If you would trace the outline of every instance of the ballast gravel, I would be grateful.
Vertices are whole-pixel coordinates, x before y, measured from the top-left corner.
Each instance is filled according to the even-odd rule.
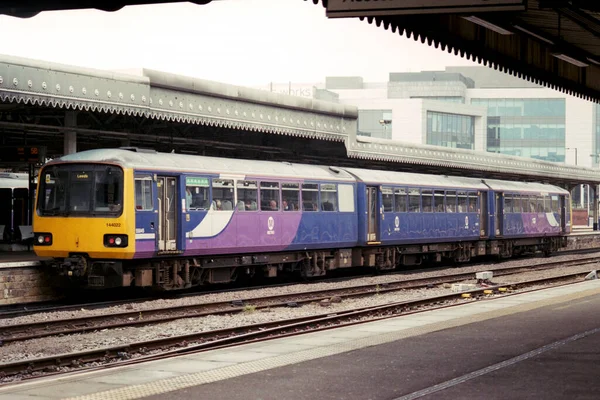
[[[0,363],[5,363],[54,355],[95,349],[160,338],[266,322],[335,312],[447,294],[452,290],[441,286],[429,289],[412,289],[355,299],[345,299],[340,303],[332,303],[326,308],[317,303],[308,304],[298,308],[273,308],[266,310],[257,310],[237,311],[233,314],[182,319],[156,325],[97,331],[89,333],[41,338],[22,342],[8,343],[0,348]],[[188,304],[194,299],[198,303],[256,297],[285,292],[296,292],[321,289],[370,283],[381,283],[399,279],[398,275],[370,278],[359,278],[350,282],[322,283],[244,291],[245,295],[241,292],[204,295],[192,299],[160,300],[132,305],[140,309],[171,305]],[[508,284],[533,279],[564,275],[573,272],[585,272],[598,268],[597,264],[583,266],[560,268],[512,275],[494,278],[493,284]],[[408,272],[406,279],[418,277],[437,276],[456,273],[456,268],[414,274]],[[539,263],[543,260],[530,259],[501,263],[501,268]],[[462,267],[460,271],[469,270],[473,272],[483,270],[494,270],[493,265]],[[61,319],[68,316],[91,315],[83,312],[52,313],[48,318],[58,318],[53,314],[62,314]],[[21,318],[41,318],[38,314]],[[113,308],[120,311],[126,309],[122,306]],[[104,309],[102,313],[111,312]]]
[[[142,311],[155,308],[161,308],[218,302],[227,302],[237,300],[248,300],[254,298],[292,293],[299,293],[372,284],[379,284],[407,280],[450,275],[458,273],[473,273],[504,268],[530,266],[551,261],[570,261],[580,259],[581,255],[561,255],[550,258],[533,257],[517,260],[513,260],[495,264],[478,264],[461,267],[438,267],[427,270],[409,271],[372,277],[355,278],[339,282],[324,282],[306,283],[268,288],[252,289],[228,292],[200,294],[194,296],[175,299],[160,299],[138,303],[134,302],[111,307],[89,310],[85,309],[65,311],[44,312],[13,318],[0,319],[0,326],[20,324],[97,315],[108,315],[120,312],[135,311]],[[558,267],[550,270],[535,272],[536,276],[543,278],[551,271],[571,271],[573,267]],[[600,256],[600,252],[587,254],[586,257]],[[592,270],[596,267],[587,264],[584,268]]]

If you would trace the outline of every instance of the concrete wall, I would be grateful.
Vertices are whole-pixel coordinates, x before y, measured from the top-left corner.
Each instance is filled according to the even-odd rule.
[[[27,303],[57,299],[57,293],[51,288],[49,283],[38,267],[24,267],[22,268],[10,268],[0,269],[0,305]]]

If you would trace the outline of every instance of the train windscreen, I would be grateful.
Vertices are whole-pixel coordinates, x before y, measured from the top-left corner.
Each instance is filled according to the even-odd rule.
[[[48,166],[41,173],[40,192],[37,203],[37,213],[41,216],[118,216],[122,214],[123,194],[123,170],[117,166],[96,165],[88,164],[65,164]]]

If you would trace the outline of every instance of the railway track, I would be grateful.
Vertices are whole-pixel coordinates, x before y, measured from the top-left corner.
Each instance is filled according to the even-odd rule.
[[[422,278],[395,281],[382,284],[371,284],[305,292],[299,292],[263,297],[250,298],[233,301],[225,301],[148,309],[70,318],[59,319],[0,326],[0,341],[4,344],[52,336],[85,333],[99,330],[152,325],[187,318],[194,318],[212,315],[234,314],[249,309],[260,309],[282,307],[297,307],[303,304],[332,299],[344,299],[371,296],[375,293],[381,294],[404,290],[432,287],[442,284],[459,282],[473,278],[474,273],[459,273],[440,277]],[[524,267],[513,267],[494,270],[494,278],[539,270],[546,270],[558,266],[578,266],[600,262],[600,257],[594,257],[589,259],[546,263]]]
[[[266,288],[273,288],[290,286],[300,284],[297,282],[289,282],[287,283],[271,284],[237,288],[229,288],[199,292],[197,291],[189,293],[171,294],[165,297],[137,297],[126,299],[110,300],[93,302],[69,304],[59,303],[55,301],[20,305],[0,306],[0,320],[47,312],[70,311],[77,311],[82,309],[91,310],[95,310],[129,304],[138,304],[159,299],[176,299],[222,293],[224,292],[233,293],[237,291],[256,290]],[[555,256],[595,253],[600,252],[600,249],[593,249],[563,250]],[[360,277],[371,276],[372,272],[369,274],[363,274],[331,278],[329,279],[320,279],[314,282],[325,283],[341,281]],[[395,270],[384,274],[391,276],[398,274],[428,272],[434,272],[437,268],[423,268],[398,271]],[[596,257],[587,257],[579,260],[582,261],[592,260]],[[536,259],[540,255],[528,255],[527,258]],[[556,265],[570,261],[558,261],[552,263]],[[553,264],[544,262],[543,265],[548,265]],[[0,337],[3,335],[0,330]],[[489,264],[495,264],[493,261]]]
[[[462,292],[343,311],[325,313],[316,315],[209,331],[197,332],[179,336],[168,337],[85,351],[0,364],[0,377],[20,376],[25,379],[51,374],[58,374],[77,369],[91,370],[124,365],[224,347],[237,344],[270,339],[374,321],[427,310],[450,307],[462,304],[466,301],[475,301],[495,293],[503,293],[501,285]],[[578,272],[555,277],[531,280],[512,284],[508,287],[513,290],[542,285],[559,285],[579,282],[588,272]],[[90,367],[90,363],[102,364]]]

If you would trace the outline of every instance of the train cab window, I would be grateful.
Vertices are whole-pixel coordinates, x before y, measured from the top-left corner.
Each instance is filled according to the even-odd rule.
[[[446,212],[452,213],[456,212],[457,208],[457,201],[456,192],[454,191],[447,191],[446,194]]]
[[[513,195],[511,194],[506,194],[505,192],[504,197],[504,202],[503,211],[505,214],[508,213],[512,213],[513,211]]]
[[[422,190],[422,210],[424,213],[428,213],[433,212],[433,191],[431,190]]]
[[[233,210],[234,200],[234,181],[229,179],[212,179],[212,199],[211,208],[217,211],[229,211]]]
[[[135,176],[135,198],[136,210],[141,211],[151,211],[155,208],[153,206],[152,183],[152,177],[149,175],[145,175],[141,176]]]
[[[96,171],[94,174],[94,211],[99,211],[120,212],[122,207],[123,202],[121,189],[123,180],[123,173],[121,169],[108,167],[103,171]]]
[[[420,191],[416,188],[409,188],[408,191],[409,208],[409,212],[415,212],[420,213],[421,211]]]
[[[407,212],[407,193],[406,189],[402,188],[398,188],[400,189],[395,189],[395,200],[394,198],[395,210],[397,212]]]
[[[434,212],[445,212],[444,195],[444,191],[437,190],[435,191],[434,192],[434,204],[432,208],[433,208]]]
[[[478,196],[477,192],[468,192],[468,208],[467,212],[478,212]]]
[[[261,211],[276,211],[280,210],[280,205],[279,182],[260,182],[260,195]]]
[[[393,188],[387,187],[381,187],[382,195],[383,209],[384,213],[393,212],[394,209],[393,200],[394,195]]]
[[[337,211],[338,207],[337,184],[320,184],[321,194],[321,209],[324,211]]]
[[[298,183],[282,183],[282,205],[283,211],[299,211],[299,197],[300,189]]]
[[[302,184],[302,207],[303,211],[308,212],[314,212],[319,210],[318,205],[317,207],[318,201],[318,185],[316,184],[304,183],[306,184]]]
[[[186,177],[186,206],[190,211],[201,210],[208,210],[210,205],[209,196],[209,178],[191,177]]]
[[[459,191],[457,193],[457,212],[462,213],[468,212],[468,197],[467,192]]]
[[[258,211],[258,186],[257,181],[249,181],[245,180],[243,181],[237,181],[237,204],[236,209],[239,211]]]

